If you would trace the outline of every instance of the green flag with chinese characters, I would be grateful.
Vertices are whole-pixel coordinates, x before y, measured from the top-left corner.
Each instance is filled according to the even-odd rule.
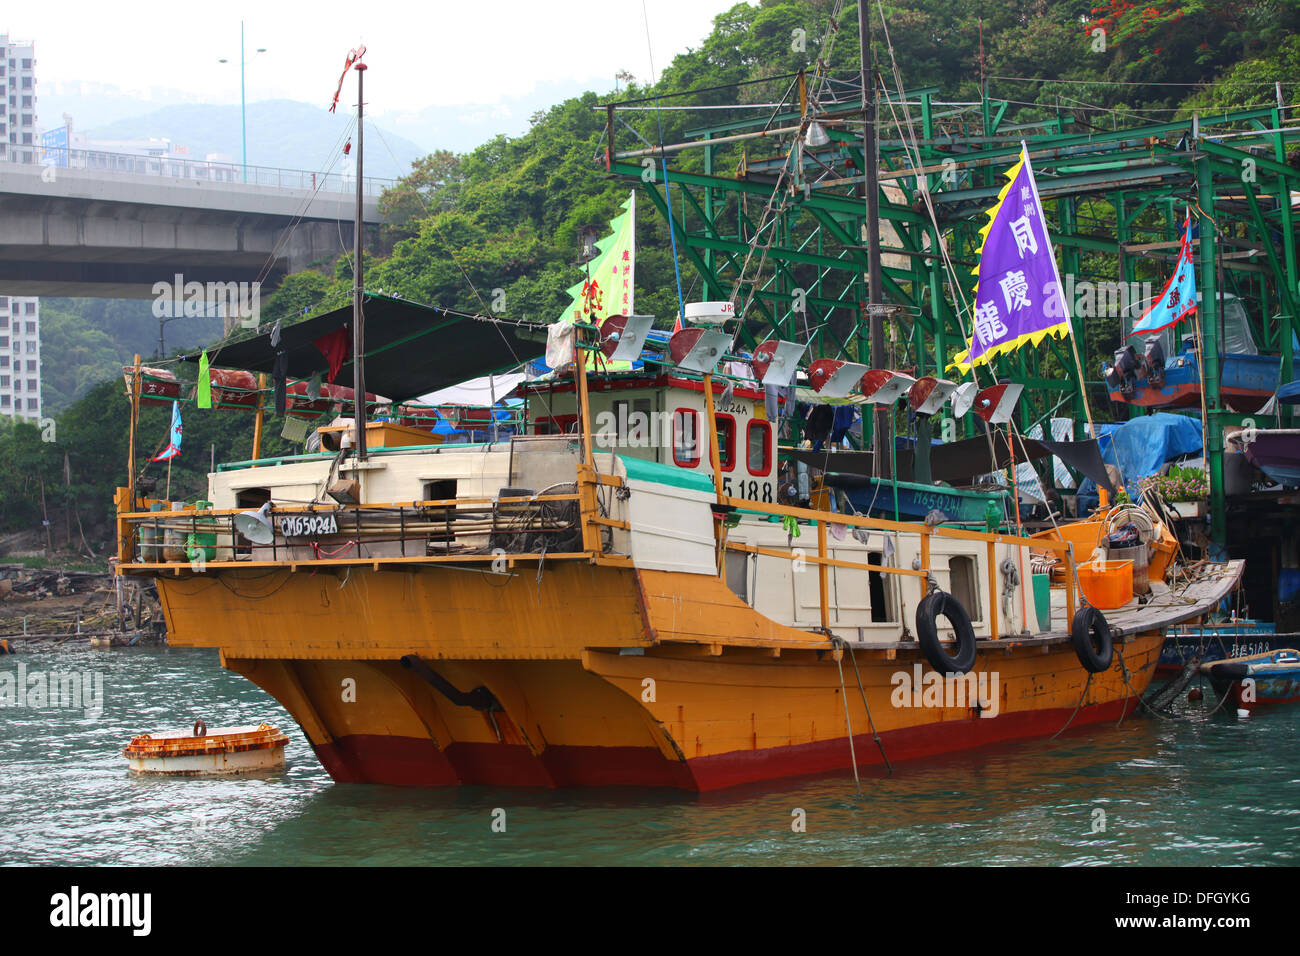
[[[567,291],[573,300],[559,318],[558,322],[569,323],[580,321],[599,325],[611,315],[631,315],[634,307],[635,247],[635,191],[622,206],[624,212],[609,222],[610,234],[596,243],[597,256],[587,264],[585,277]],[[602,357],[599,364],[600,369],[626,370],[631,368],[631,362],[606,362]]]

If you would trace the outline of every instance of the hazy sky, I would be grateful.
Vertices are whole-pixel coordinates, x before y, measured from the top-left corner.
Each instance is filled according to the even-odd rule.
[[[121,0],[115,3],[63,0],[10,5],[0,16],[0,33],[36,43],[38,90],[81,80],[143,94],[151,88],[180,91],[206,102],[237,102],[240,19],[244,19],[247,99],[287,98],[328,105],[348,50],[360,43],[367,45],[366,101],[375,113],[414,111],[428,106],[496,103],[525,96],[539,84],[610,90],[620,68],[647,81],[651,66],[642,0],[492,0],[488,2],[395,2],[391,0],[288,2],[281,0],[194,4],[176,0]],[[711,29],[712,17],[734,5],[735,0],[645,0],[656,77],[678,52],[700,44]],[[355,87],[340,98],[340,108],[349,108],[355,99]]]

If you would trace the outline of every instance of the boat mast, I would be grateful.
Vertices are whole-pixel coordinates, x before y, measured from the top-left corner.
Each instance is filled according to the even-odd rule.
[[[879,192],[877,158],[876,112],[874,78],[874,66],[871,62],[868,0],[858,0],[858,15],[860,42],[860,69],[863,103],[863,155],[864,159],[868,264],[868,305],[871,366],[883,368],[884,347],[881,255],[879,237]],[[877,406],[874,413],[873,432],[873,470],[877,477],[892,473],[892,450],[887,446],[888,412],[883,406]]]
[[[134,512],[136,505],[136,437],[139,417],[141,374],[141,355],[136,353],[133,360],[130,385],[130,421],[129,436],[127,488],[128,510]]]
[[[367,456],[365,423],[364,336],[363,300],[364,290],[362,250],[363,222],[363,83],[366,64],[359,62],[355,66],[358,82],[357,145],[356,170],[356,199],[354,229],[353,260],[354,283],[353,296],[353,336],[352,349],[354,372],[354,438],[355,456],[358,463],[365,461]]]

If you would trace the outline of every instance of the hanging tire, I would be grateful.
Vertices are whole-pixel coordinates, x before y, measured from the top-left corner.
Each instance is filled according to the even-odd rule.
[[[970,672],[975,665],[977,650],[975,633],[968,614],[959,602],[949,593],[934,590],[919,602],[916,612],[916,627],[920,646],[932,668],[941,674],[957,673],[962,674]],[[956,640],[955,654],[951,654],[940,640],[938,634],[937,619],[941,615],[952,625]]]
[[[1110,668],[1113,658],[1113,644],[1111,630],[1101,611],[1089,604],[1079,608],[1072,621],[1071,636],[1076,653],[1082,666],[1091,673],[1101,673]]]

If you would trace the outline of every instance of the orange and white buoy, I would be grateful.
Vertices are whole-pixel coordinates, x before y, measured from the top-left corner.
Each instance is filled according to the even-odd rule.
[[[289,737],[267,723],[254,726],[208,729],[204,721],[198,720],[190,733],[182,732],[136,735],[123,751],[132,772],[141,774],[190,776],[212,774],[226,774],[280,768],[285,764],[284,749]]]

